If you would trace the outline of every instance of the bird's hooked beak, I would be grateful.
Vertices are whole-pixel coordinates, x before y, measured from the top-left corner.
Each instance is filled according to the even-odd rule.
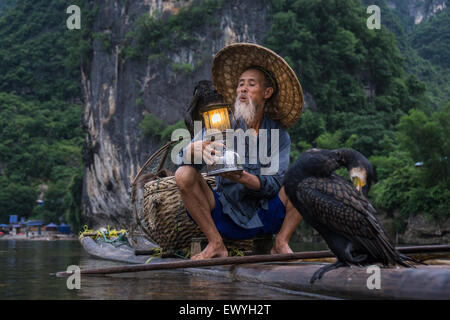
[[[351,180],[356,189],[360,192],[363,192],[363,188],[366,184],[366,178],[367,174],[363,168],[358,167],[351,169],[350,172],[349,172]]]
[[[362,192],[362,189],[365,184],[363,182],[360,177],[356,176],[355,176],[353,177],[352,178],[352,182],[356,189],[360,192]]]

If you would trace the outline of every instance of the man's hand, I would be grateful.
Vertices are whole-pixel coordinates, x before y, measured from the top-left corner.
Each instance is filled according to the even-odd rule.
[[[242,178],[244,174],[244,171],[234,171],[230,172],[227,172],[218,174],[222,177],[225,178],[226,178],[235,182],[237,182],[241,183]]]
[[[220,157],[222,153],[221,151],[224,149],[224,145],[222,143],[215,141],[206,140],[202,141],[196,141],[191,143],[191,148],[189,148],[191,155],[191,159],[193,158],[195,164],[201,163],[200,156],[208,165],[212,165],[218,161],[218,157]]]
[[[235,171],[231,172],[228,172],[219,174],[220,176],[241,184],[250,189],[257,190],[259,190],[261,187],[260,181],[258,177],[245,171]]]

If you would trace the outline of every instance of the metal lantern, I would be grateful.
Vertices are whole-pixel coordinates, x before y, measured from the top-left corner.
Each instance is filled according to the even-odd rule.
[[[231,119],[234,118],[232,111],[232,105],[224,103],[211,103],[199,110],[203,118],[205,127],[207,131],[205,139],[220,142],[225,145],[223,153],[217,162],[212,165],[206,165],[206,172],[208,176],[213,176],[225,172],[242,171],[243,169],[242,165],[238,163],[239,159],[238,153],[233,150],[226,149],[226,136],[227,132],[233,133],[231,126]]]

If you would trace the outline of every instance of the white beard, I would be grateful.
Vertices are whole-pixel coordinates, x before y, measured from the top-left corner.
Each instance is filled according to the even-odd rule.
[[[235,117],[238,119],[240,118],[244,120],[248,127],[253,122],[256,114],[257,109],[256,107],[250,98],[248,100],[248,104],[244,103],[239,100],[240,95],[238,95],[235,101],[234,112]]]

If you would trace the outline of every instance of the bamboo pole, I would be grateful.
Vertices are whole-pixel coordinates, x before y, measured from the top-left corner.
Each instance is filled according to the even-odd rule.
[[[292,260],[306,258],[320,258],[329,256],[331,252],[327,251],[303,252],[286,254],[264,255],[259,255],[236,257],[217,258],[200,260],[187,260],[148,264],[131,265],[86,269],[80,271],[81,274],[107,274],[133,272],[155,270],[165,270],[181,268],[190,268],[211,266],[224,265],[233,265],[251,263],[267,262]],[[72,273],[64,272],[59,272],[55,275],[59,277],[68,276]]]
[[[400,252],[404,254],[416,253],[420,253],[441,252],[450,251],[450,245],[427,245],[423,246],[414,246],[400,247],[396,247],[396,249]],[[147,249],[135,250],[135,255],[151,255],[155,253],[156,249],[152,248],[153,249]],[[334,257],[334,255],[331,251],[327,250],[328,253],[329,251],[329,256],[326,257]]]
[[[81,274],[111,274],[133,272],[156,270],[165,270],[183,268],[191,268],[224,265],[232,265],[267,262],[282,261],[301,259],[310,259],[327,258],[335,256],[328,249],[323,251],[319,251],[301,252],[285,254],[263,255],[258,255],[238,257],[217,258],[200,260],[186,260],[149,264],[129,265],[100,268],[85,269],[80,271]],[[437,245],[435,246],[399,247],[396,249],[402,253],[437,252],[450,251],[450,245]],[[56,273],[56,276],[61,277],[72,275],[72,274],[64,271]]]
[[[450,251],[450,245],[425,245],[423,246],[414,246],[400,247],[396,247],[396,249],[400,252],[404,254],[415,253],[420,253],[437,252],[441,252]]]

